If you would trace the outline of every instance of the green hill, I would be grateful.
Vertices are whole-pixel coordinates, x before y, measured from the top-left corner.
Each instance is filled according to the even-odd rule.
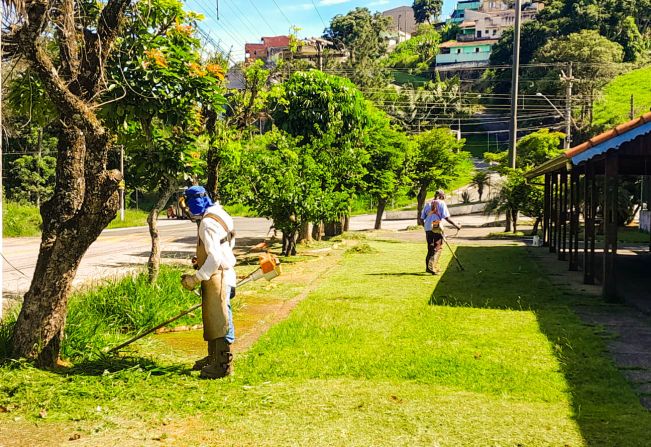
[[[604,88],[602,96],[594,105],[594,124],[598,126],[611,127],[629,120],[630,108],[630,101],[631,93],[634,97],[634,103],[635,115],[638,116],[650,110],[651,108],[651,66],[647,66],[616,77]]]

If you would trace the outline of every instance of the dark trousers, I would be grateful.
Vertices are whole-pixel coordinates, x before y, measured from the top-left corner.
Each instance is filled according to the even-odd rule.
[[[426,269],[428,269],[430,258],[434,256],[435,252],[442,249],[443,237],[442,233],[436,233],[432,231],[426,231],[427,248],[426,263]]]

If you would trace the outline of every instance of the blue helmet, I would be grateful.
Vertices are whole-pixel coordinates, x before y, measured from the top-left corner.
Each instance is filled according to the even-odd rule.
[[[204,187],[200,186],[194,186],[187,189],[184,194],[186,199],[186,203],[192,215],[200,216],[204,214],[207,208],[213,205],[213,202],[208,195]]]

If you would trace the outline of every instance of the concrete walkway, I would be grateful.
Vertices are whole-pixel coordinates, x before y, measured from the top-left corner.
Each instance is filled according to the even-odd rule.
[[[651,411],[651,317],[635,306],[624,304],[607,304],[602,297],[600,286],[583,284],[583,272],[569,272],[568,262],[558,261],[556,254],[552,254],[545,248],[528,248],[531,255],[548,275],[552,282],[561,290],[565,289],[575,293],[590,296],[590,305],[578,306],[574,309],[585,324],[604,329],[598,332],[603,339],[611,358],[636,391],[643,406]],[[635,291],[645,288],[647,294],[651,294],[647,285],[643,283],[644,275],[629,279],[628,293],[634,293],[629,298],[633,300],[640,300]],[[630,266],[623,265],[624,269],[631,273]],[[630,262],[636,261],[629,258]]]

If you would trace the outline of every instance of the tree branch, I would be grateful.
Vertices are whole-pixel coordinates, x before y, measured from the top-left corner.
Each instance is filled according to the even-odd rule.
[[[87,100],[93,98],[100,87],[100,82],[104,73],[104,66],[107,59],[111,52],[112,46],[118,35],[119,27],[127,7],[132,0],[109,0],[103,9],[99,17],[96,34],[86,30],[85,34],[87,47],[87,52],[86,56],[82,61],[79,78],[75,90],[79,90],[80,94]]]
[[[75,26],[75,12],[73,0],[57,0],[57,5],[59,10],[57,20],[58,18],[60,28],[58,33],[59,39],[59,47],[62,67],[59,74],[65,79],[72,80],[77,77],[80,63],[79,58],[79,48]]]

